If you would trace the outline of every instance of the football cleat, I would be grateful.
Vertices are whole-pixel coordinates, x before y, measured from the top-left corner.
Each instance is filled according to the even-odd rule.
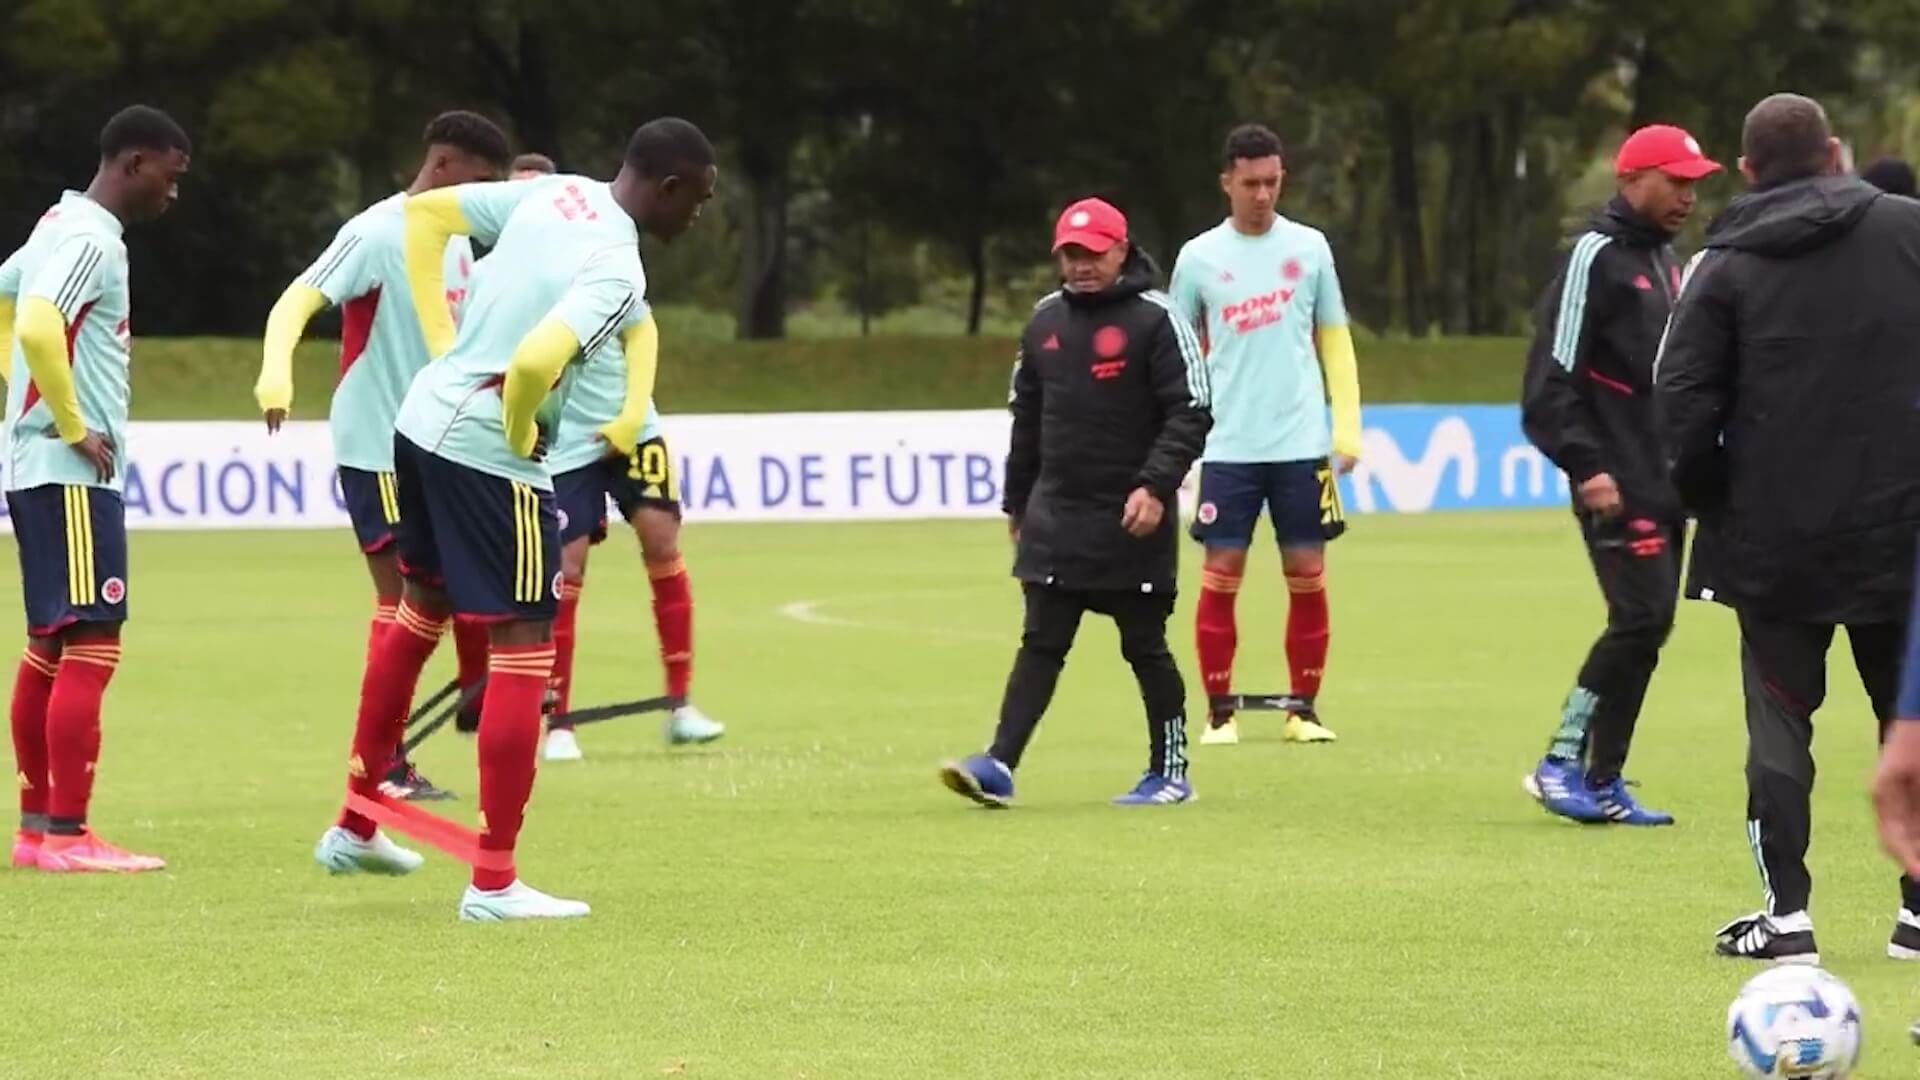
[[[133,853],[106,842],[88,828],[79,835],[46,834],[36,853],[36,866],[43,872],[66,873],[104,872],[109,873],[130,873],[160,870],[167,864],[161,858]]]
[[[1899,912],[1887,949],[1887,956],[1893,959],[1909,961],[1920,960],[1920,915],[1904,908]]]
[[[1663,826],[1675,824],[1672,814],[1644,807],[1637,802],[1628,790],[1628,782],[1616,777],[1609,785],[1598,789],[1588,788],[1595,802],[1607,820],[1615,823],[1633,826]]]
[[[1316,714],[1311,711],[1290,713],[1283,729],[1283,741],[1307,744],[1320,743],[1329,743],[1337,741],[1337,735],[1321,724]]]
[[[394,843],[377,829],[370,839],[363,840],[344,827],[336,825],[326,831],[314,849],[314,859],[331,873],[337,875],[363,872],[387,876],[405,875],[419,868],[425,861],[422,855]]]
[[[709,743],[718,739],[725,733],[724,725],[708,717],[696,707],[689,704],[673,709],[669,715],[666,727],[666,737],[669,745],[696,745]]]
[[[1604,823],[1610,820],[1591,791],[1586,786],[1581,767],[1577,762],[1562,760],[1549,756],[1543,758],[1532,773],[1522,778],[1523,789],[1552,814],[1582,823]]]
[[[1114,798],[1113,805],[1125,806],[1174,805],[1194,801],[1197,797],[1190,782],[1183,779],[1176,780],[1148,771],[1131,790]]]
[[[1013,773],[1008,767],[988,754],[980,753],[958,761],[949,761],[940,768],[940,778],[947,788],[984,806],[991,808],[1004,808],[1010,805],[1014,797]]]
[[[1199,741],[1201,745],[1237,745],[1240,740],[1236,720],[1229,715],[1223,722],[1217,723],[1210,722],[1202,733]]]
[[[1819,958],[1810,917],[1805,910],[1776,917],[1762,912],[1732,921],[1717,932],[1716,953],[1725,957],[1769,960],[1777,963],[1818,964]]]
[[[456,799],[456,795],[450,790],[439,788],[418,771],[411,762],[402,760],[396,763],[379,786],[382,793],[396,799],[413,802],[440,801]]]
[[[469,885],[462,897],[458,910],[460,921],[493,922],[530,919],[558,919],[583,917],[591,913],[590,905],[582,901],[564,899],[548,896],[517,879],[505,889],[490,891],[481,890]]]
[[[15,832],[11,857],[11,866],[17,869],[29,869],[37,867],[38,853],[44,841],[44,833],[40,831],[22,829]]]
[[[549,730],[545,739],[543,755],[544,760],[551,762],[578,761],[582,759],[583,755],[573,728],[561,727]]]

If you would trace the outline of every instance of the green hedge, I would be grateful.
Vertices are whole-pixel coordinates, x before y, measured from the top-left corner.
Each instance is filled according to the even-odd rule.
[[[694,412],[995,407],[1004,402],[1013,344],[1009,339],[917,336],[803,339],[779,342],[729,342],[666,335],[656,398],[666,412]],[[1363,395],[1368,402],[1503,402],[1516,396],[1525,342],[1507,338],[1409,339],[1362,339],[1358,344]],[[256,416],[251,390],[258,368],[258,342],[231,338],[140,339],[134,349],[134,416],[141,419],[232,419]],[[305,342],[296,355],[296,418],[322,418],[337,368],[337,345],[327,341]]]

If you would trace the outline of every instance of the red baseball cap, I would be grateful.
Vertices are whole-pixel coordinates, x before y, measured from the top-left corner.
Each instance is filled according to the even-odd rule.
[[[1616,176],[1623,176],[1649,168],[1657,168],[1676,179],[1697,180],[1722,169],[1720,164],[1707,158],[1697,140],[1683,129],[1676,126],[1657,124],[1642,127],[1631,134],[1620,147],[1615,163]]]
[[[1127,220],[1117,208],[1099,198],[1087,198],[1074,203],[1064,210],[1056,225],[1053,249],[1057,253],[1062,247],[1071,244],[1077,245],[1097,254],[1105,253],[1116,244],[1127,241]]]

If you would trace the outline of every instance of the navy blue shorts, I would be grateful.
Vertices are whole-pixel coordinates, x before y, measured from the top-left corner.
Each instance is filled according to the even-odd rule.
[[[548,621],[554,614],[560,577],[558,517],[553,493],[440,458],[395,435],[396,473],[400,519],[394,530],[401,573],[416,583],[445,589],[455,612],[485,621]]]
[[[1197,511],[1190,531],[1193,538],[1210,547],[1245,548],[1250,546],[1262,510],[1269,513],[1280,547],[1319,547],[1344,533],[1346,526],[1334,475],[1327,458],[1315,460],[1255,463],[1202,463]]]
[[[394,530],[400,519],[396,477],[393,472],[375,472],[340,466],[337,472],[342,497],[357,540],[363,552],[370,554],[381,551],[392,545],[395,539]]]
[[[120,495],[106,488],[50,484],[5,493],[21,565],[25,610],[29,635],[48,636],[76,623],[118,622],[127,619],[127,551],[124,504]]]
[[[657,509],[681,518],[677,478],[663,435],[639,444],[631,458],[610,458],[554,476],[555,494],[560,515],[562,544],[569,543],[585,535],[596,545],[608,536],[607,498],[611,497],[622,519],[630,519],[640,509]]]

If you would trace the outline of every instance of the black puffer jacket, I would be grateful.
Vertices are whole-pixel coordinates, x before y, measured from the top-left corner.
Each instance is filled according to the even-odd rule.
[[[1734,201],[1708,231],[1707,248],[1690,267],[1658,367],[1658,404],[1673,483],[1699,521],[1690,590],[1763,617],[1815,623],[1898,622],[1908,615],[1920,510],[1920,202],[1889,196],[1852,177],[1820,177],[1757,190]]]
[[[1136,247],[1114,286],[1098,294],[1078,294],[1063,289],[1042,300],[1023,334],[1010,392],[1013,423],[1004,508],[1020,529],[1015,574],[1020,580],[1074,589],[1173,592],[1175,585],[1178,488],[1202,449],[1211,424],[1206,367],[1194,330],[1179,320],[1167,295],[1152,290],[1156,274],[1152,261]],[[1160,529],[1143,539],[1130,536],[1120,524],[1128,496],[1140,486],[1155,492],[1166,508]]]
[[[1669,245],[1671,235],[1616,196],[1575,239],[1536,309],[1536,332],[1528,356],[1523,388],[1523,427],[1530,441],[1567,474],[1575,487],[1600,472],[1611,475],[1619,487],[1627,515],[1671,521],[1682,517],[1678,499],[1667,481],[1654,418],[1653,365],[1679,283],[1679,266]]]

